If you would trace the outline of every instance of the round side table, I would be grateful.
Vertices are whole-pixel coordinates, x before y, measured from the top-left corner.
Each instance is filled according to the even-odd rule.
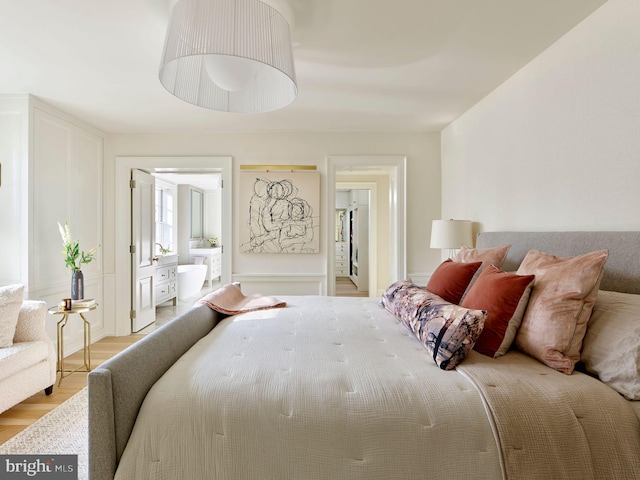
[[[94,304],[88,307],[75,307],[70,310],[64,310],[57,306],[49,308],[48,313],[54,315],[61,315],[62,317],[57,323],[57,372],[60,372],[60,377],[57,385],[60,386],[62,379],[76,372],[89,372],[91,368],[90,349],[91,345],[90,330],[90,322],[85,318],[84,313],[98,309],[98,304]],[[78,314],[83,322],[84,333],[83,346],[84,364],[74,370],[65,369],[64,364],[64,329],[70,316],[74,314]]]

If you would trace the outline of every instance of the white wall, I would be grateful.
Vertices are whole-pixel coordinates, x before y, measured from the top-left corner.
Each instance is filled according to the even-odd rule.
[[[29,111],[28,97],[24,95],[11,96],[7,95],[0,95],[0,163],[1,167],[0,196],[0,286],[20,283],[27,284],[28,277],[29,232],[28,228],[29,206]]]
[[[464,218],[476,221],[483,230],[636,230],[640,227],[640,2],[636,0],[609,0],[603,6],[442,132],[442,218]]]
[[[408,183],[407,215],[408,233],[407,248],[408,272],[431,272],[439,260],[439,252],[429,250],[428,242],[431,220],[440,215],[440,139],[437,133],[368,133],[364,132],[318,133],[273,133],[178,134],[111,135],[106,155],[105,190],[105,230],[109,230],[107,222],[112,222],[115,229],[115,161],[117,156],[204,156],[231,155],[233,159],[234,206],[233,219],[238,219],[238,205],[237,186],[240,164],[303,164],[316,165],[321,174],[321,192],[326,190],[326,158],[330,155],[406,155],[408,159],[407,173]],[[233,247],[233,275],[237,276],[269,273],[326,275],[327,236],[323,233],[319,255],[258,255],[240,254],[237,243]],[[105,267],[119,277],[124,272],[115,272],[115,259],[112,243],[105,254]],[[233,238],[238,239],[236,226]]]
[[[179,256],[179,264],[185,264],[189,263],[189,255],[191,224],[191,198],[189,185],[183,185],[177,185],[177,252]]]
[[[218,189],[219,190],[209,190],[205,191],[204,200],[204,233],[203,238],[208,239],[214,237],[221,238],[222,232],[221,212],[222,204],[222,190]]]
[[[83,122],[29,95],[0,95],[0,162],[3,168],[3,178],[0,187],[0,247],[0,284],[20,283],[25,285],[25,296],[30,299],[45,301],[50,308],[70,296],[71,271],[65,268],[62,241],[58,229],[58,222],[63,224],[68,220],[73,240],[79,240],[81,250],[87,251],[93,247],[102,244],[102,224],[103,147],[106,135]],[[99,249],[93,262],[83,265],[85,298],[95,298],[101,308],[88,314],[93,338],[98,339],[105,335],[104,317],[113,316],[113,303],[104,302],[104,277],[102,265],[102,250]],[[66,356],[83,346],[83,323],[77,318],[72,318],[64,331]],[[51,339],[56,341],[56,327],[52,317],[45,325]]]

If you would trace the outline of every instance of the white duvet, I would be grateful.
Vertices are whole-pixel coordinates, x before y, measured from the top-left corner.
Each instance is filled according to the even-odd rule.
[[[379,305],[377,299],[320,297],[290,297],[287,308],[260,311],[227,318],[180,359],[154,386],[144,402],[117,471],[117,479],[361,479],[468,478],[494,480],[503,478],[499,449],[481,397],[472,384],[457,372],[439,370],[425,349],[405,327]]]

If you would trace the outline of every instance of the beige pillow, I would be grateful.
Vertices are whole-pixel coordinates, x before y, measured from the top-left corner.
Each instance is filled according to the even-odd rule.
[[[22,304],[24,287],[23,285],[8,285],[10,286],[0,287],[0,348],[8,347],[12,346],[18,320],[18,315]]]
[[[598,251],[575,257],[560,258],[530,249],[517,271],[518,275],[536,275],[528,305],[515,341],[517,348],[555,369],[570,375],[580,357],[580,352],[587,325],[599,287],[604,267],[608,254],[607,250]]]
[[[503,245],[505,246],[483,249],[475,249],[464,246],[463,245],[456,254],[454,261],[463,263],[482,262],[483,264],[481,269],[490,264],[495,266],[497,268],[501,268],[504,261],[510,248],[510,245]]]
[[[584,340],[581,355],[581,360],[589,372],[597,375],[604,382],[630,400],[640,400],[640,295],[606,291],[600,291],[597,296]]]

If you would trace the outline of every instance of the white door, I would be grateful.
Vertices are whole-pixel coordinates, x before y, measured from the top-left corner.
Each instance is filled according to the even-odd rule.
[[[132,278],[132,306],[131,311],[132,331],[137,332],[155,321],[155,290],[154,280],[155,266],[153,260],[155,242],[154,238],[155,222],[155,183],[153,176],[143,171],[132,169],[131,180],[132,236],[131,240]]]

